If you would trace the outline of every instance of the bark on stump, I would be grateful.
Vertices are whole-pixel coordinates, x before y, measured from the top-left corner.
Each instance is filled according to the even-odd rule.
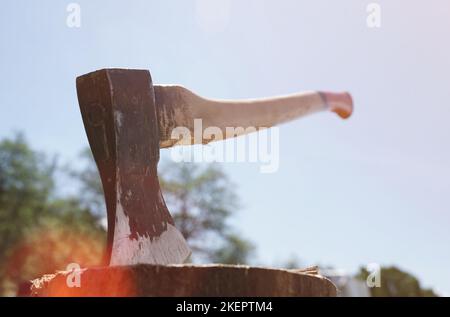
[[[286,270],[230,265],[171,265],[167,266],[151,265],[135,265],[131,266],[90,268],[81,270],[80,275],[80,287],[68,287],[67,279],[73,279],[73,272],[57,272],[32,281],[31,296],[176,296],[182,296],[257,297],[286,296],[336,296],[336,288],[333,283],[318,274],[315,269],[295,270]]]

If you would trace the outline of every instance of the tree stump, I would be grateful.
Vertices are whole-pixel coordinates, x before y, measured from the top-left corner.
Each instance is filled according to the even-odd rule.
[[[59,272],[47,275],[32,281],[31,295],[44,297],[51,296],[127,296],[175,296],[198,297],[204,296],[231,297],[274,297],[281,296],[285,297],[300,296],[336,296],[336,288],[332,282],[318,274],[317,269],[289,270],[229,265],[168,265],[168,266],[141,264],[141,265],[87,268],[79,271],[79,287],[73,286],[69,281],[78,272]]]

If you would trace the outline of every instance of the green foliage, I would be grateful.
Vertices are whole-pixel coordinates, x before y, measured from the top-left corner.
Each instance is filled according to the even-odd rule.
[[[217,263],[230,264],[246,264],[249,262],[250,258],[254,251],[254,247],[253,244],[246,240],[233,233],[224,236],[224,242],[222,246],[213,251],[210,257],[211,262]]]
[[[406,272],[394,266],[390,267],[381,268],[381,287],[376,287],[370,288],[371,294],[374,297],[431,297],[438,296],[430,289],[426,289],[422,288],[417,278]],[[358,272],[357,277],[365,281],[370,273],[365,268],[361,268],[359,274]]]
[[[79,198],[82,205],[90,210],[99,217],[106,216],[106,207],[104,197],[103,189],[99,173],[90,149],[86,148],[81,154],[80,161],[84,162],[84,167],[80,170],[76,170],[68,168],[70,174],[74,179],[79,181],[80,187],[79,191],[80,193]]]
[[[4,256],[8,247],[16,242],[27,228],[34,225],[39,217],[47,212],[46,207],[50,194],[53,189],[54,185],[52,178],[53,166],[47,164],[42,154],[34,152],[27,145],[22,135],[16,135],[14,139],[10,140],[7,139],[0,143],[0,252],[0,259]]]
[[[32,150],[28,145],[23,136],[19,134],[11,139],[6,139],[0,142],[0,295],[11,295],[15,294],[19,286],[43,274],[65,269],[68,264],[74,262],[82,265],[93,265],[99,263],[104,248],[105,230],[98,225],[98,218],[88,209],[82,207],[79,199],[69,198],[57,198],[55,192],[55,186],[53,174],[57,167],[55,163],[49,163],[47,158],[42,154]]]
[[[159,176],[165,199],[173,216],[178,228],[186,239],[191,241],[194,248],[195,246],[194,241],[203,240],[206,235],[211,232],[221,233],[226,227],[225,221],[236,207],[236,198],[234,193],[230,189],[230,185],[224,174],[217,168],[211,165],[206,168],[201,169],[198,165],[182,163],[177,164],[173,163],[168,163],[161,171]]]
[[[186,239],[193,251],[195,258],[204,261],[231,264],[246,264],[254,248],[251,243],[239,237],[229,224],[228,220],[239,208],[238,198],[234,190],[235,187],[221,169],[216,164],[203,165],[188,163],[165,163],[160,169],[160,183],[164,193],[165,200],[168,205],[177,227]]]

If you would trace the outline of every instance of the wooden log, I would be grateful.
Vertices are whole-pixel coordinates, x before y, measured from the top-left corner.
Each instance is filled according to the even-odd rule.
[[[33,281],[31,296],[52,296],[189,296],[246,297],[299,296],[336,296],[336,288],[332,282],[317,274],[317,270],[312,269],[298,270],[289,270],[229,265],[170,265],[166,266],[142,264],[139,265],[110,267],[87,268],[80,271],[79,287],[69,287],[67,281],[73,279],[73,272],[58,272],[54,274],[46,275]]]

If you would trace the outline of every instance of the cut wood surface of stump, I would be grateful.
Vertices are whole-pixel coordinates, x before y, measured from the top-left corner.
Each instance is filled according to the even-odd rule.
[[[100,267],[83,269],[78,272],[59,272],[47,275],[32,281],[31,296],[53,296],[186,296],[249,297],[296,296],[336,296],[336,288],[332,282],[318,274],[317,269],[289,270],[229,265],[170,265],[166,266],[142,264],[138,265],[110,267]],[[79,287],[68,282],[79,272]]]

